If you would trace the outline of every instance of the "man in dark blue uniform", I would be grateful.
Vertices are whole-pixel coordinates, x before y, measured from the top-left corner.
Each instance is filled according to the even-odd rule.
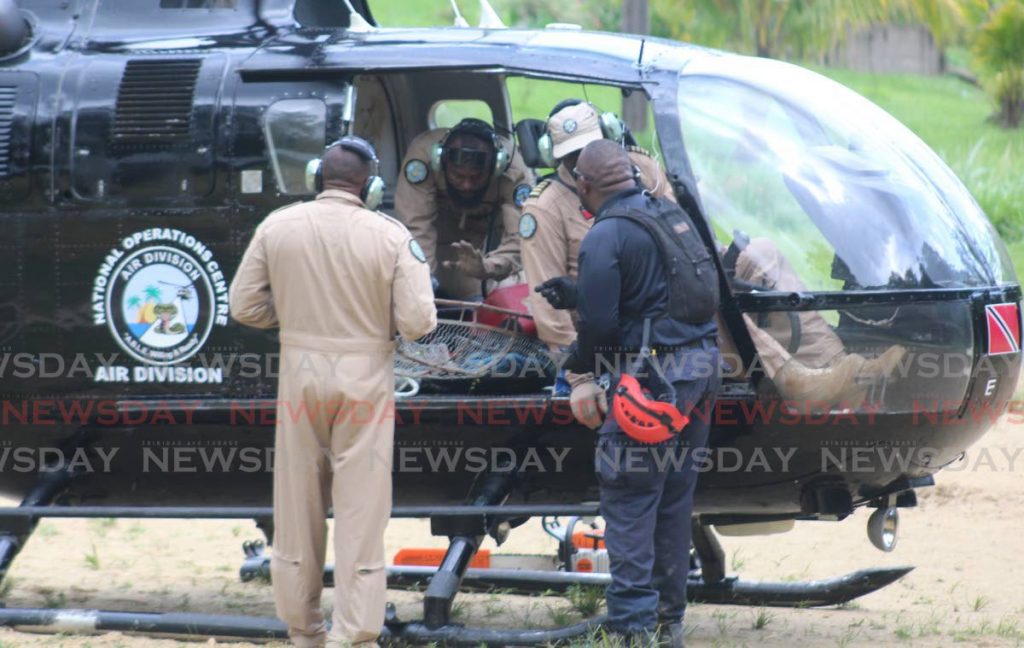
[[[655,215],[663,205],[639,188],[634,167],[626,153],[612,142],[598,141],[585,147],[573,172],[582,206],[595,215],[595,223],[582,242],[576,296],[579,334],[565,368],[581,373],[611,369],[613,387],[619,380],[625,354],[635,354],[642,346],[645,319],[650,321],[650,345],[675,395],[677,409],[692,419],[683,431],[658,444],[642,444],[626,435],[614,416],[607,416],[597,433],[597,470],[601,491],[601,513],[606,523],[605,540],[609,552],[612,581],[606,592],[609,631],[634,638],[658,635],[661,645],[682,646],[694,490],[697,478],[693,451],[706,447],[713,404],[719,385],[719,357],[714,320],[693,325],[668,316],[669,284],[657,241],[641,224],[614,215],[627,207],[635,213]],[[598,389],[588,388],[584,393],[593,395],[591,417],[607,411],[607,396]]]

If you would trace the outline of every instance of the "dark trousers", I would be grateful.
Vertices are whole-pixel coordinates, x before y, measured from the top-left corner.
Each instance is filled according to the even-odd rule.
[[[685,610],[694,491],[702,454],[706,448],[715,397],[719,388],[719,353],[712,340],[681,350],[659,359],[675,391],[679,409],[692,418],[683,433],[659,444],[643,444],[634,441],[624,433],[610,413],[598,432],[596,468],[601,491],[600,510],[605,522],[605,542],[609,553],[612,581],[606,591],[609,629],[624,633],[636,633],[653,630],[658,622],[681,622]]]

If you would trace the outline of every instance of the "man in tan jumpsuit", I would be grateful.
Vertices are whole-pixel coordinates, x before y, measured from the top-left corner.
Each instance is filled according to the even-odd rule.
[[[460,299],[481,295],[482,280],[503,280],[521,269],[518,235],[519,208],[529,193],[534,177],[517,152],[512,153],[510,144],[495,135],[493,128],[481,120],[466,119],[451,129],[434,129],[421,134],[411,143],[404,160],[395,197],[395,211],[422,247],[431,271],[437,277],[443,296]],[[435,155],[435,147],[440,147],[439,155]]]
[[[867,359],[859,354],[848,354],[842,341],[825,319],[816,311],[796,313],[796,325],[800,328],[797,348],[790,350],[794,326],[789,313],[766,313],[755,319],[746,313],[743,317],[766,373],[775,383],[783,397],[798,401],[817,401],[829,404],[858,404],[862,402],[871,384],[889,377],[906,353],[906,349],[898,345],[891,346],[878,357]],[[769,238],[755,238],[740,252],[736,262],[736,278],[765,290],[787,292],[805,292],[806,286],[788,260]]]
[[[547,121],[547,131],[552,140],[554,157],[560,161],[555,175],[540,182],[532,191],[522,208],[523,214],[519,224],[523,263],[528,285],[535,286],[553,278],[562,276],[577,277],[580,242],[591,227],[593,219],[581,212],[581,205],[576,193],[572,171],[580,152],[589,143],[603,138],[597,110],[589,103],[579,102],[556,111]],[[553,347],[567,346],[577,338],[570,310],[555,310],[541,295],[531,292],[528,302],[542,340]],[[642,184],[656,196],[674,199],[670,184],[657,161],[640,147],[628,147],[630,158],[640,170]]]
[[[548,119],[547,130],[552,142],[554,156],[559,162],[555,175],[538,183],[523,205],[518,229],[522,248],[522,259],[528,285],[533,287],[551,279],[564,276],[577,278],[580,243],[592,225],[593,218],[582,212],[572,173],[580,153],[588,143],[605,138],[597,109],[591,104],[576,100],[567,100],[559,104]],[[542,295],[531,291],[527,302],[538,329],[539,338],[553,348],[566,347],[577,338],[572,311],[554,309]],[[670,184],[659,164],[648,152],[638,147],[627,147],[631,159],[640,172],[640,182],[655,196],[675,200]],[[572,411],[598,408],[601,396],[592,375],[567,372],[566,379],[572,388]]]
[[[236,321],[257,328],[280,327],[281,367],[279,376],[274,479],[274,532],[271,568],[277,613],[286,624],[295,646],[323,646],[328,637],[320,604],[327,532],[325,517],[329,504],[334,508],[335,589],[330,644],[373,646],[384,622],[386,589],[383,535],[391,511],[391,467],[394,426],[393,408],[395,331],[412,341],[437,326],[429,272],[423,253],[404,226],[388,216],[366,209],[361,197],[371,174],[372,147],[357,138],[346,138],[326,149],[322,166],[323,191],[312,201],[276,210],[258,226],[230,288],[230,307]]]

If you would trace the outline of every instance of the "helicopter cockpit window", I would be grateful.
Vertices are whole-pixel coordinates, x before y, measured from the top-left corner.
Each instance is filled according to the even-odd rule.
[[[840,85],[796,67],[770,62],[770,68],[755,60],[743,66],[726,66],[712,60],[689,65],[681,78],[679,99],[680,123],[700,196],[721,241],[727,244],[739,231],[748,237],[771,239],[808,291],[950,288],[994,285],[1016,280],[1003,261],[1005,250],[980,209],[949,169],[912,133],[879,108]]]
[[[315,98],[280,100],[268,107],[265,114],[264,129],[270,159],[279,191],[284,194],[306,194],[305,169],[309,160],[318,157],[323,151],[326,135],[327,107],[323,100]]]
[[[490,106],[486,102],[477,100],[443,100],[434,104],[429,113],[429,121],[430,128],[450,128],[465,118],[476,118],[492,124],[494,119]]]

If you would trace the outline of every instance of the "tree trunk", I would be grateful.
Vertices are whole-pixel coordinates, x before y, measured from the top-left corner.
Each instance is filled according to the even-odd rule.
[[[644,35],[650,34],[650,17],[648,0],[625,0],[623,5],[622,18],[622,32]],[[642,92],[634,92],[629,96],[623,98],[622,109],[622,118],[633,132],[641,132],[647,128],[647,116],[648,102]]]

